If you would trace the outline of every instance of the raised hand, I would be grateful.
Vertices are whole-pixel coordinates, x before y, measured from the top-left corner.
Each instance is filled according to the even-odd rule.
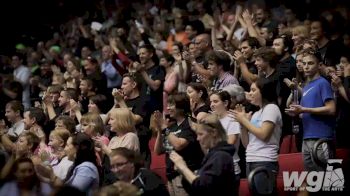
[[[118,101],[123,100],[124,99],[124,95],[121,89],[114,88],[112,92],[113,97]]]
[[[191,62],[193,62],[195,60],[194,56],[189,53],[188,51],[184,51],[182,55],[184,60]]]
[[[332,87],[336,90],[337,89],[342,85],[342,81],[341,81],[340,77],[339,77],[334,74],[335,75],[332,75],[331,79],[331,83]]]
[[[237,49],[234,53],[233,58],[235,60],[239,63],[241,63],[245,61],[245,59],[242,52],[238,50]]]
[[[51,65],[51,69],[54,74],[60,74],[61,72],[60,68],[56,65]]]
[[[74,99],[70,99],[70,106],[72,111],[76,111],[80,110],[80,106],[79,105]]]

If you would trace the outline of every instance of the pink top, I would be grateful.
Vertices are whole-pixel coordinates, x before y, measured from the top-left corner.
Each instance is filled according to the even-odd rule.
[[[168,95],[173,92],[177,88],[178,80],[177,74],[174,70],[166,79],[164,83],[163,98],[163,113],[167,114],[165,113],[169,112],[167,110],[167,103]]]

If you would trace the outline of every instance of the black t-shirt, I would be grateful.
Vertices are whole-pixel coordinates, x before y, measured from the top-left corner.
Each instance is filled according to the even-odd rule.
[[[195,115],[195,118],[200,112],[204,112],[207,113],[211,110],[210,105],[206,104],[200,107],[194,111],[193,110],[193,114]]]
[[[84,114],[88,112],[89,98],[90,97],[82,96],[81,97],[80,103],[82,107],[81,109],[81,113]]]
[[[186,119],[179,125],[175,124],[169,128],[171,132],[177,136],[177,137],[186,139],[189,143],[186,147],[179,151],[175,151],[180,155],[181,155],[189,168],[193,171],[194,171],[200,168],[201,162],[204,156],[204,155],[198,142],[196,138],[196,134],[191,128],[189,124],[188,119]],[[170,154],[166,153],[166,171],[168,180],[171,180],[180,174],[178,172],[174,170],[174,165],[172,161],[170,160],[169,155]],[[166,138],[165,138],[163,142],[163,145],[167,151],[168,152],[172,150],[174,150]]]
[[[295,59],[291,56],[290,57],[281,62],[277,65],[277,67],[279,78],[277,89],[277,95],[282,98],[282,101],[281,106],[284,107],[289,96],[291,91],[289,87],[283,82],[284,78],[287,78],[291,80],[296,77],[296,63]]]
[[[329,41],[326,45],[321,48],[319,48],[319,51],[323,60],[323,63],[328,66],[334,66],[339,63],[339,62],[341,55],[342,54],[343,54],[345,50],[345,46],[343,44],[343,40],[341,39],[336,39],[338,40],[333,40]]]
[[[160,176],[149,170],[144,168],[141,168],[139,172],[132,181],[133,186],[134,185],[141,190],[142,194],[140,195],[145,196],[165,196],[169,195],[169,194],[165,185],[160,177]]]
[[[267,80],[269,80],[267,81],[274,83],[270,86],[272,87],[277,90],[275,92],[276,94],[276,98],[279,93],[280,86],[279,81],[280,76],[278,71],[275,69],[273,73],[266,77],[262,77]],[[277,101],[276,99],[275,101]]]
[[[255,65],[255,62],[253,61],[251,62],[247,62],[246,64],[248,69],[250,73],[254,74],[258,74],[258,71]],[[250,84],[244,80],[243,76],[242,75],[239,79],[239,83],[243,88],[245,91],[249,92],[250,90]]]
[[[147,113],[148,115],[145,105],[146,107],[146,101],[139,96],[133,99],[128,99],[125,101],[127,106],[129,107],[134,114],[140,115],[143,119],[143,123],[145,123],[145,118],[147,118]],[[146,126],[148,125],[150,124],[146,124]]]
[[[296,67],[296,63],[295,59],[291,56],[290,57],[281,62],[277,65],[277,70],[279,78],[279,80],[277,86],[277,94],[282,103],[278,104],[280,111],[284,111],[286,107],[286,103],[290,94],[291,90],[283,81],[285,77],[291,80],[296,77],[296,72],[297,68]],[[284,135],[293,133],[292,132],[292,118],[284,112],[282,112],[283,128],[282,126],[283,134]]]
[[[133,99],[130,99],[126,100],[126,104],[133,113],[141,116],[143,119],[142,123],[140,123],[136,125],[137,133],[139,139],[140,145],[140,152],[144,159],[149,158],[150,154],[150,150],[148,145],[149,141],[151,138],[152,134],[148,127],[149,127],[150,115],[151,114],[147,112],[146,107],[146,103],[144,99],[140,96],[137,97]]]
[[[161,81],[161,85],[156,91],[152,90],[150,86],[143,80],[142,84],[141,93],[140,93],[142,98],[143,96],[146,100],[147,106],[147,111],[151,112],[151,113],[157,110],[162,111],[163,109],[162,101],[163,97],[163,87],[165,79],[165,72],[164,68],[158,65],[154,65],[154,66],[145,71],[152,80],[159,80]]]

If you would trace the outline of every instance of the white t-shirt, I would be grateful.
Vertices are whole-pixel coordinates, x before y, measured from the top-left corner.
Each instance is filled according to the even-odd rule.
[[[268,142],[263,141],[258,138],[250,132],[248,132],[249,142],[246,149],[246,161],[249,162],[263,162],[261,161],[277,162],[278,155],[279,143],[281,135],[282,120],[281,113],[277,105],[273,104],[269,104],[264,107],[258,111],[254,113],[250,122],[257,127],[261,127],[263,122],[268,121],[274,123],[274,130]]]
[[[228,136],[231,135],[240,134],[240,125],[237,121],[226,115],[225,117],[220,119],[220,121]],[[234,144],[235,148],[235,152],[233,158],[235,170],[235,174],[240,174],[241,172],[239,165],[240,157],[239,159],[238,153],[240,142],[239,135]]]
[[[24,131],[25,126],[23,121],[22,120],[20,121],[16,122],[18,123],[13,124],[11,128],[10,127],[7,133],[9,136],[18,138],[20,134]]]
[[[67,156],[64,156],[61,161],[57,164],[58,160],[53,161],[51,164],[55,175],[62,180],[64,180],[65,179],[70,168],[73,164],[73,162],[69,160]]]

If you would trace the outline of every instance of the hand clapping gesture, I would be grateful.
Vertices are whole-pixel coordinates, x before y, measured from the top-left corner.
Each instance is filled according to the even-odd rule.
[[[237,104],[234,110],[229,110],[229,112],[230,116],[238,122],[242,124],[243,121],[246,120],[250,121],[250,120],[252,116],[252,112],[246,113],[245,111],[245,107],[239,104],[238,106]]]

